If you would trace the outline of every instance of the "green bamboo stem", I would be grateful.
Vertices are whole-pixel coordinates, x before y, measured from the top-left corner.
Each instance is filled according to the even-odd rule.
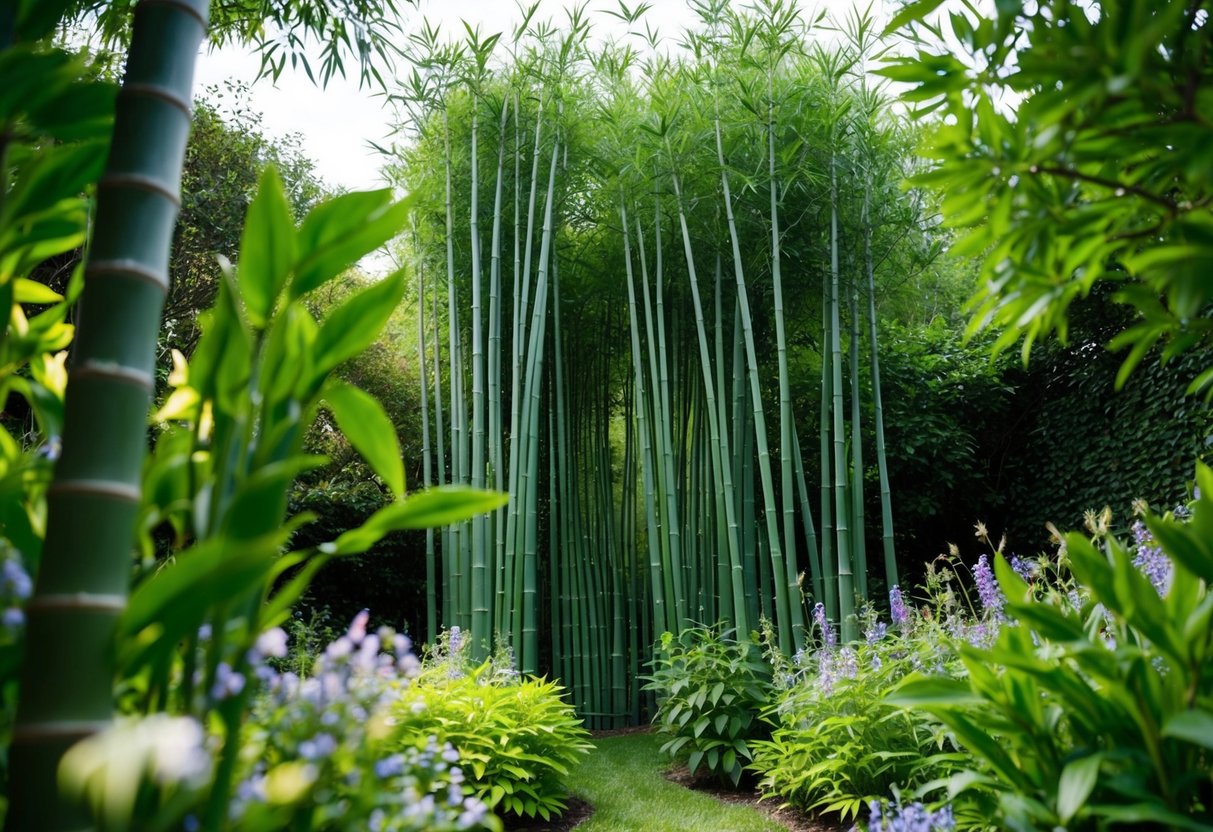
[[[420,385],[420,401],[422,436],[423,487],[428,489],[432,483],[433,477],[432,468],[428,395],[428,381],[426,357],[426,341],[424,259],[421,255],[417,230],[416,215],[412,219],[412,242],[414,254],[417,260],[418,298],[418,366]],[[437,574],[434,529],[426,528],[426,629],[428,642],[434,643],[438,635],[438,578]]]
[[[168,257],[179,206],[180,177],[190,125],[194,60],[207,29],[208,0],[145,0],[136,7],[125,80],[117,102],[110,154],[97,190],[96,224],[87,260],[79,330],[67,387],[62,450],[48,494],[47,532],[34,594],[27,606],[26,660],[21,674],[18,710],[10,741],[7,830],[79,829],[85,825],[76,808],[60,801],[56,778],[58,763],[68,746],[108,726],[112,710],[112,636],[127,599],[135,519],[140,499],[142,464],[147,445],[146,417],[154,387],[154,356],[160,317],[169,285]]]
[[[856,577],[856,589],[858,597],[868,600],[866,545],[864,537],[864,466],[862,448],[861,411],[859,383],[860,333],[858,305],[858,287],[856,281],[852,281],[850,296],[850,335],[851,439],[851,482],[849,491],[854,562]]]
[[[851,535],[849,527],[847,468],[845,442],[840,306],[839,231],[836,161],[832,154],[830,167],[831,197],[830,221],[831,249],[831,271],[830,332],[832,378],[835,530],[838,564],[839,610],[842,638],[844,642],[854,641],[857,632],[854,614],[855,590],[851,558]]]
[[[831,435],[833,394],[832,340],[830,279],[822,278],[822,302],[821,383],[819,434],[820,450],[820,504],[822,528],[821,545],[821,554],[825,595],[823,599],[828,620],[837,622],[839,611],[837,569],[837,562],[834,551],[835,543],[832,466],[833,460]]]
[[[474,96],[472,108],[470,159],[471,187],[469,218],[472,273],[471,278],[472,311],[471,326],[472,390],[472,424],[470,481],[473,488],[484,489],[486,467],[485,404],[485,355],[483,346],[481,244],[479,226],[479,100]],[[471,653],[474,660],[479,661],[487,656],[492,634],[489,595],[490,580],[485,515],[477,514],[471,521],[470,557]],[[499,190],[495,217],[499,217]],[[499,225],[494,219],[495,230],[499,235]]]
[[[637,422],[640,439],[640,452],[645,512],[647,524],[647,543],[649,554],[649,570],[653,596],[654,616],[664,627],[669,625],[669,614],[665,606],[658,522],[654,502],[654,465],[651,444],[651,432],[648,425],[648,410],[640,343],[634,284],[634,276],[626,209],[621,199],[619,208],[623,232],[624,257],[628,291]],[[638,241],[640,246],[642,269],[644,262],[643,238],[638,225]],[[646,315],[648,311],[646,298]],[[650,344],[652,335],[650,328]]]
[[[780,455],[781,489],[786,577],[776,576],[776,580],[786,580],[788,600],[791,607],[794,646],[799,650],[804,645],[804,626],[797,569],[795,507],[793,488],[793,441],[794,421],[792,412],[785,326],[781,267],[781,238],[778,207],[779,181],[777,177],[773,79],[773,67],[768,73],[768,96],[767,123],[772,285],[777,348],[778,378],[780,404]]]
[[[787,654],[794,652],[798,632],[804,627],[799,598],[794,604],[791,597],[796,586],[789,587],[785,579],[788,574],[779,534],[765,418],[757,366],[757,357],[739,237],[733,210],[733,202],[724,154],[719,112],[714,117],[714,130],[722,193],[734,264],[738,305],[740,309],[747,363],[763,505],[763,513],[775,592],[775,606],[773,618],[776,622],[777,638],[781,651]]]
[[[873,260],[871,240],[872,232],[870,213],[870,182],[865,178],[863,209],[864,250],[868,295],[868,320],[870,341],[870,362],[874,408],[874,432],[881,493],[882,527],[882,541],[887,587],[899,586],[898,570],[894,547],[891,495],[886,454],[879,361]]]

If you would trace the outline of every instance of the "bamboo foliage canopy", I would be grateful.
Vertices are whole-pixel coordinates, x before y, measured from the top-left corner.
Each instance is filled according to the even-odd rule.
[[[865,72],[881,49],[871,17],[854,13],[835,29],[779,0],[744,8],[724,0],[696,0],[697,26],[668,40],[646,27],[642,8],[614,11],[643,42],[597,45],[584,9],[560,23],[542,21],[530,7],[514,30],[492,35],[470,26],[450,36],[425,22],[411,37],[398,90],[401,140],[388,161],[393,177],[418,200],[407,255],[416,272],[428,391],[425,424],[436,480],[496,485],[510,494],[510,506],[483,521],[446,529],[430,551],[437,587],[430,597],[431,637],[439,626],[466,628],[477,650],[508,645],[523,672],[552,672],[568,684],[584,714],[620,721],[640,713],[637,671],[660,632],[719,622],[746,635],[769,621],[778,646],[789,654],[806,643],[808,606],[819,601],[852,633],[857,597],[897,583],[875,340],[880,309],[912,306],[924,265],[937,251],[920,194],[900,189],[914,136]],[[885,551],[868,570],[867,542]],[[821,477],[821,505],[806,488]],[[822,442],[802,442],[816,424]]]

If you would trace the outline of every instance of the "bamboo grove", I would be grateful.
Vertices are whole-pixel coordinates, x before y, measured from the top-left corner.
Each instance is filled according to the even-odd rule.
[[[914,291],[909,276],[931,245],[918,196],[900,189],[911,136],[863,71],[879,46],[869,17],[854,14],[835,30],[780,0],[742,9],[723,0],[695,0],[700,25],[665,42],[643,22],[643,8],[616,11],[639,34],[634,44],[596,43],[584,8],[557,26],[526,16],[513,31],[491,36],[469,27],[458,39],[424,25],[411,38],[413,69],[399,86],[404,141],[392,161],[393,175],[419,199],[407,255],[415,267],[426,482],[460,482],[509,492],[508,507],[430,537],[428,636],[458,625],[482,655],[495,643],[511,648],[522,673],[549,672],[568,686],[583,714],[606,724],[635,719],[643,706],[639,678],[656,637],[695,623],[720,623],[745,635],[769,622],[780,649],[790,655],[809,639],[809,608],[820,601],[847,638],[854,638],[857,604],[897,583],[876,342],[879,306],[886,294]]]

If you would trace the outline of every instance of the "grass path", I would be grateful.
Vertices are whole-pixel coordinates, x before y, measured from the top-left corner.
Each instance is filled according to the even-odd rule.
[[[658,752],[663,739],[646,732],[595,739],[596,748],[568,778],[572,793],[594,806],[594,814],[577,828],[578,832],[787,832],[785,827],[770,820],[751,807],[725,804],[707,795],[687,789],[666,779],[664,774],[669,762]]]

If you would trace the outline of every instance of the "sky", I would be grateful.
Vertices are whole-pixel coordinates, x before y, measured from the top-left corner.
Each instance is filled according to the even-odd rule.
[[[292,71],[288,65],[276,83],[264,78],[252,86],[251,107],[262,114],[265,131],[273,137],[299,133],[304,154],[315,162],[319,175],[329,185],[355,190],[384,186],[379,174],[381,157],[368,145],[368,141],[382,141],[391,131],[391,112],[373,90],[359,88],[356,80],[334,78],[325,90],[313,84],[302,70]],[[406,26],[423,16],[452,34],[462,31],[461,20],[480,25],[485,33],[508,31],[521,19],[513,0],[425,0],[417,12],[401,1]],[[252,83],[260,62],[248,47],[230,46],[217,51],[204,47],[197,66],[195,84],[198,90],[230,80]],[[654,27],[673,35],[695,19],[683,0],[650,0],[652,7],[644,18]],[[602,13],[594,15],[594,34],[602,38],[625,36],[627,28],[617,19]],[[835,16],[845,16],[852,6],[851,0],[821,0],[812,4],[798,0],[806,11],[826,9]],[[563,20],[567,0],[542,0],[536,19]],[[591,10],[617,8],[615,0],[591,0]],[[875,9],[891,5],[889,0],[872,0]]]

